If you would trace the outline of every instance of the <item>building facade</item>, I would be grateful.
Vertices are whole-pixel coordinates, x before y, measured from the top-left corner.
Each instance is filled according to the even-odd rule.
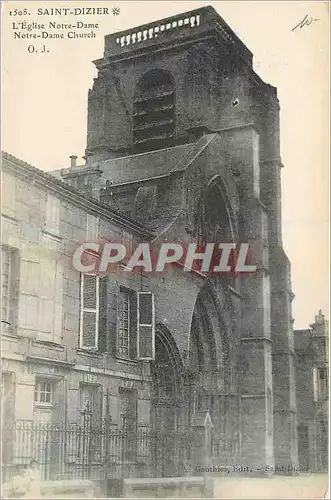
[[[98,470],[115,477],[118,464],[127,464],[131,474],[146,475],[146,464],[153,464],[155,475],[176,475],[184,465],[193,471],[205,460],[201,453],[207,413],[213,428],[209,459],[218,465],[239,464],[254,471],[274,464],[288,468],[298,465],[298,450],[294,339],[292,327],[290,265],[282,246],[280,173],[282,166],[279,147],[279,106],[276,89],[262,81],[252,68],[252,54],[212,7],[206,7],[105,37],[104,57],[94,62],[99,72],[88,95],[88,128],[85,164],[77,165],[73,155],[70,166],[48,175],[4,153],[3,158],[4,199],[2,204],[3,224],[3,381],[7,463],[17,463],[36,453],[31,443],[34,430],[24,442],[25,453],[17,449],[24,426],[47,425],[66,446],[49,447],[48,435],[40,438],[40,457],[58,456],[68,475],[87,462],[89,475],[98,475]],[[80,275],[71,264],[72,250],[82,242],[100,239],[123,241],[134,248],[138,242],[196,242],[200,247],[209,242],[249,243],[258,270],[251,275],[220,276],[186,272],[174,267],[162,276],[128,273],[101,276]],[[155,340],[154,359],[147,361],[137,357],[142,309],[148,315]],[[86,426],[103,430],[99,436],[82,441]],[[163,436],[153,449],[154,436]],[[142,294],[154,299],[143,303]]]
[[[309,330],[295,330],[294,334],[297,364],[296,375],[296,380],[298,419],[298,453],[300,469],[307,470],[328,471],[328,432],[329,398],[329,367],[328,354],[329,350],[328,337],[328,323],[320,310]]]
[[[44,477],[55,475],[49,469],[54,449],[49,445],[53,440],[71,441],[66,450],[57,447],[54,458],[55,462],[77,463],[86,462],[86,450],[82,450],[75,426],[91,427],[111,420],[111,426],[122,429],[132,424],[142,429],[150,424],[150,417],[145,404],[150,392],[149,368],[131,359],[134,333],[128,303],[133,309],[135,292],[147,289],[143,278],[128,274],[120,282],[118,277],[106,279],[94,276],[80,276],[71,263],[72,249],[87,240],[105,237],[130,243],[135,238],[149,239],[149,231],[133,221],[119,216],[98,201],[13,157],[4,153],[2,179],[4,184],[2,206],[2,370],[4,432],[3,461],[10,465],[25,463],[36,457],[44,469]],[[64,426],[63,433],[52,437],[47,430],[60,425]],[[70,467],[65,472],[70,475]]]

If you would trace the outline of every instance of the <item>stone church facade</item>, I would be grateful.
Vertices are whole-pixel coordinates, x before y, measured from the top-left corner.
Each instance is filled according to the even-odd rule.
[[[98,164],[104,180],[111,182],[102,194],[107,202],[110,190],[120,210],[143,222],[160,239],[185,241],[246,241],[252,246],[259,270],[255,275],[230,281],[219,279],[188,279],[173,287],[166,277],[166,285],[150,280],[152,288],[156,287],[156,311],[167,320],[166,326],[178,350],[178,362],[182,372],[191,372],[198,390],[214,396],[215,410],[206,402],[221,435],[236,441],[237,460],[258,466],[265,463],[296,464],[296,417],[293,338],[291,311],[290,265],[282,247],[280,173],[282,166],[279,149],[279,105],[275,88],[263,82],[252,69],[252,54],[211,7],[206,8],[106,37],[104,57],[94,62],[99,72],[89,93],[87,151],[89,165]],[[200,351],[200,363],[195,361],[194,351]],[[180,301],[170,299],[179,291]],[[185,390],[183,378],[178,384]]]
[[[48,175],[9,155],[3,154],[4,181],[8,187],[3,208],[4,261],[10,263],[11,296],[7,292],[6,329],[3,335],[3,387],[8,429],[7,460],[17,463],[34,453],[30,447],[18,454],[12,422],[76,425],[104,425],[114,433],[123,430],[135,440],[138,433],[158,432],[165,437],[160,447],[165,458],[158,475],[175,475],[185,463],[193,470],[206,459],[201,454],[206,414],[213,427],[209,460],[219,465],[239,464],[256,470],[268,466],[298,466],[295,359],[291,309],[292,294],[289,262],[282,247],[279,130],[279,105],[276,88],[262,81],[252,68],[252,54],[212,7],[206,7],[105,37],[104,57],[94,62],[99,72],[88,95],[88,135],[84,165],[77,165],[73,155],[70,166]],[[79,276],[69,259],[76,244],[102,238],[123,242],[133,247],[139,242],[221,243],[249,243],[258,271],[249,275],[218,276],[187,273],[175,268],[161,276],[129,273],[111,274],[104,277]],[[151,362],[137,358],[139,306],[143,292],[154,299],[147,303],[155,335],[155,358]],[[123,459],[137,475],[145,452],[133,459],[130,449]],[[77,445],[68,445],[66,462],[73,467],[79,462]],[[175,441],[188,434],[193,437],[191,450],[181,444],[179,453]],[[115,471],[118,455],[114,452],[112,462]]]

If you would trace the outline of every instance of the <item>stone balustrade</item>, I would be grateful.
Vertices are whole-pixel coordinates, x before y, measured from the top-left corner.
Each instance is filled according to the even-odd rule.
[[[135,30],[116,38],[116,44],[122,47],[142,42],[147,40],[154,39],[166,32],[177,28],[186,27],[189,29],[195,28],[200,25],[201,17],[198,13],[189,17],[177,17],[162,24],[149,27],[145,27],[144,29],[137,31]]]
[[[211,6],[206,6],[185,13],[170,17],[112,34],[105,36],[105,45],[104,58],[99,60],[95,61],[96,67],[102,66],[107,58],[126,56],[128,52],[149,46],[160,42],[177,43],[186,38],[191,39],[194,34],[198,37],[212,36],[216,39],[223,40],[227,45],[231,44],[238,54],[251,65],[252,63],[252,54],[231,29],[217,12]]]

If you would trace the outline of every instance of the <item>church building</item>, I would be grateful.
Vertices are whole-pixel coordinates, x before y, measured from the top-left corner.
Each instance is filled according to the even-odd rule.
[[[276,89],[260,79],[253,69],[253,55],[212,7],[206,7],[122,32],[106,36],[103,57],[94,62],[99,72],[88,95],[87,165],[62,171],[62,178],[75,187],[89,182],[92,190],[103,184],[100,197],[103,202],[145,225],[157,239],[164,241],[200,242],[248,242],[251,246],[258,270],[254,275],[229,278],[212,277],[172,276],[149,278],[149,285],[155,296],[156,327],[154,389],[156,396],[189,401],[183,407],[172,404],[165,408],[157,405],[157,425],[180,429],[194,424],[194,409],[210,413],[220,446],[220,456],[233,463],[261,465],[268,464],[296,464],[296,417],[290,271],[290,265],[282,247],[280,174],[282,166],[279,148],[279,105]]]
[[[205,443],[206,424],[211,434],[207,465],[244,465],[256,472],[267,466],[297,467],[298,461],[294,341],[291,310],[292,293],[289,262],[282,245],[281,206],[281,161],[279,138],[279,104],[276,88],[260,79],[253,69],[253,54],[212,7],[205,7],[106,36],[103,56],[94,62],[98,73],[88,94],[88,130],[84,165],[78,165],[73,155],[69,167],[46,174],[8,155],[4,155],[4,171],[12,178],[9,205],[17,207],[4,214],[4,258],[14,282],[11,311],[6,309],[5,390],[8,419],[22,423],[20,428],[7,433],[9,460],[16,463],[35,453],[31,447],[17,453],[18,436],[40,423],[57,426],[51,446],[40,440],[40,455],[51,479],[57,462],[69,475],[85,463],[89,474],[114,477],[125,474],[145,476],[148,468],[157,476],[175,476],[206,464]],[[132,248],[143,241],[157,245],[164,242],[196,243],[199,249],[210,243],[248,243],[257,268],[254,273],[221,275],[185,271],[175,266],[163,274],[111,273],[105,276],[81,275],[69,264],[73,247],[84,241],[103,239],[126,242]],[[77,439],[77,427],[101,428],[93,445],[91,436],[88,442],[88,463]],[[25,183],[41,201],[42,212],[26,197]],[[43,269],[47,269],[46,289],[41,297]],[[26,406],[17,405],[17,386]],[[44,244],[49,256],[35,254]],[[109,432],[118,439],[109,449]],[[150,444],[156,436],[161,436],[153,452]],[[21,221],[29,210],[33,213],[28,220]],[[125,447],[118,452],[121,435]],[[24,268],[31,281],[22,278]],[[38,275],[39,282],[33,288],[32,281]]]

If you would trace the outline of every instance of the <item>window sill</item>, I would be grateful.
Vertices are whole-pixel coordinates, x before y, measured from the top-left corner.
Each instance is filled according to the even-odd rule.
[[[74,364],[73,362],[59,359],[54,359],[54,357],[51,358],[47,357],[38,356],[32,355],[27,355],[26,357],[26,361],[32,361],[41,364],[53,365],[69,367],[73,366]]]
[[[100,358],[100,360],[103,356],[103,353],[101,353],[97,350],[84,348],[78,348],[77,350],[77,354],[81,354],[89,356],[95,356]]]
[[[40,409],[52,409],[54,405],[53,404],[53,403],[40,402],[34,401],[34,407]]]
[[[55,349],[60,351],[64,351],[64,345],[54,341],[43,340],[41,339],[35,339],[37,340],[33,340],[33,345],[38,346],[38,345],[47,347]]]
[[[138,360],[135,360],[131,358],[129,358],[118,356],[116,355],[115,357],[116,361],[121,362],[119,363],[131,364],[135,365],[139,364]]]

